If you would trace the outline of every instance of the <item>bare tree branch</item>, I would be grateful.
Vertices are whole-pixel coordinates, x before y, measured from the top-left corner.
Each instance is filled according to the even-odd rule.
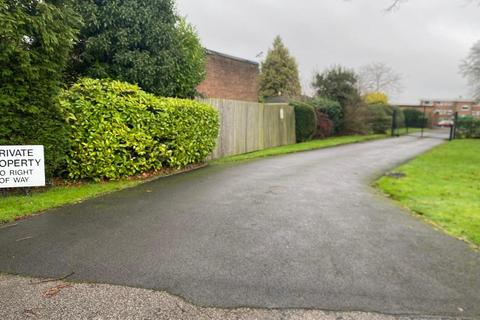
[[[374,62],[361,68],[358,73],[359,79],[358,83],[360,92],[364,94],[375,92],[379,92],[384,93],[391,97],[392,97],[402,92],[402,76],[384,63]]]
[[[393,11],[393,10],[398,8],[401,2],[403,2],[406,0],[394,0],[390,5],[390,6],[386,8],[386,11]]]
[[[460,70],[462,74],[468,81],[469,85],[471,89],[472,95],[475,100],[480,100],[480,41],[478,41],[471,49],[469,54],[465,60],[461,63]]]

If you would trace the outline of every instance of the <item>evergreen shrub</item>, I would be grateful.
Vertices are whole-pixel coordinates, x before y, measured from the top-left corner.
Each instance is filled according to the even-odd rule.
[[[214,149],[219,127],[218,113],[214,108],[196,101],[173,98],[160,98],[141,90],[138,86],[119,81],[84,78],[61,94],[61,104],[67,116],[67,120],[70,126],[70,149],[67,160],[69,177],[75,179],[117,179],[167,167],[178,168],[204,160]]]
[[[294,101],[289,104],[294,107],[296,126],[296,138],[297,142],[303,142],[311,140],[316,130],[316,118],[314,108],[308,104],[303,102]]]

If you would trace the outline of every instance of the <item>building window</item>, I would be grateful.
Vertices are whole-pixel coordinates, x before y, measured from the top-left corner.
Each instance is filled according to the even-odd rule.
[[[441,115],[447,115],[451,114],[451,111],[442,109],[437,109],[435,112],[436,114]]]
[[[468,105],[463,105],[462,107],[462,111],[470,111],[470,106]]]

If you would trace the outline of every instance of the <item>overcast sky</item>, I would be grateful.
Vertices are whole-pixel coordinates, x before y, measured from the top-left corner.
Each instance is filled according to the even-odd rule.
[[[313,72],[338,64],[356,69],[369,62],[384,62],[403,75],[404,92],[393,99],[396,103],[415,103],[421,98],[454,98],[469,96],[465,80],[459,75],[458,66],[476,40],[480,40],[480,8],[466,0],[410,0],[393,13],[384,12],[390,0],[177,0],[178,12],[195,25],[205,47],[235,56],[258,61],[257,54],[267,51],[276,35],[280,35],[298,62],[304,91],[311,92],[310,85]]]

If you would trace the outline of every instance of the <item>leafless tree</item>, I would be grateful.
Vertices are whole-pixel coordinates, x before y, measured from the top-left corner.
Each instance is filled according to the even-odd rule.
[[[471,88],[474,99],[480,100],[480,40],[474,44],[470,51],[469,55],[467,57],[462,63],[460,67],[461,72],[468,81]]]
[[[362,94],[373,92],[381,92],[386,94],[389,96],[394,96],[402,92],[402,76],[386,64],[379,62],[375,62],[364,66],[358,71],[359,81],[359,89]]]

